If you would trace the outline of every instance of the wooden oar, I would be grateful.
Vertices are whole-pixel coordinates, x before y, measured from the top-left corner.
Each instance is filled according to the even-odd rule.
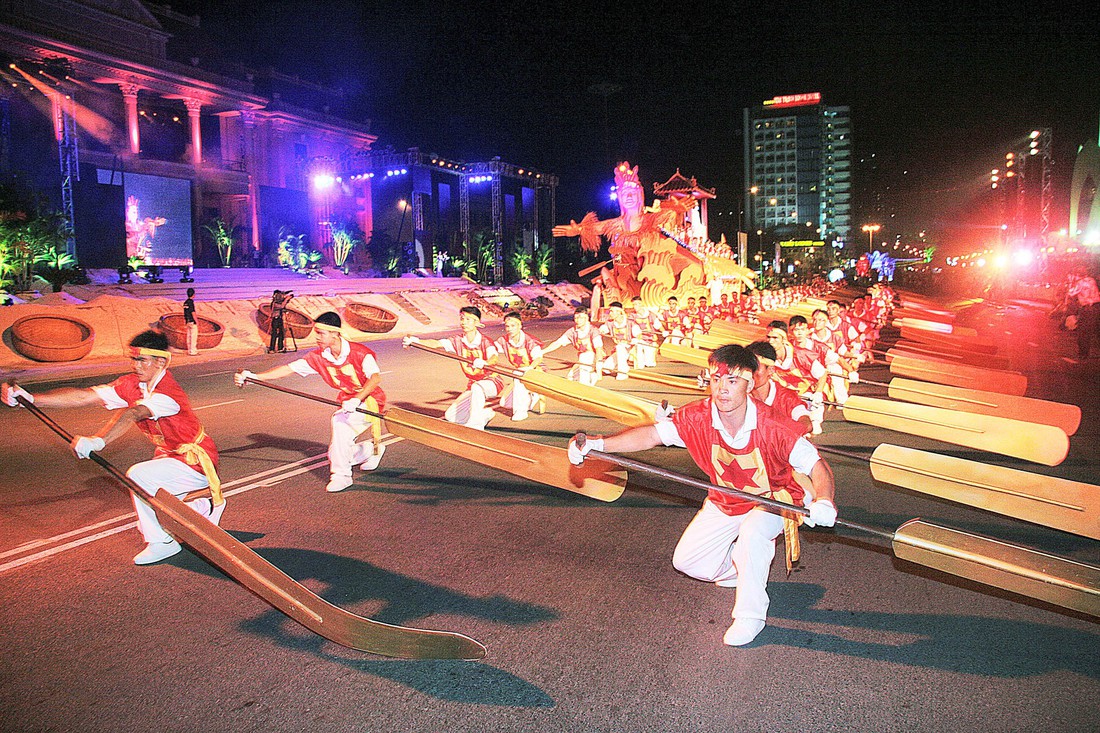
[[[897,357],[905,357],[910,359],[923,360],[944,363],[950,366],[963,365],[981,368],[1001,370],[1010,370],[1011,364],[1007,357],[993,354],[981,354],[941,351],[923,348],[915,342],[908,342],[900,341],[882,354],[889,364]]]
[[[891,541],[894,554],[899,558],[947,573],[1091,615],[1100,618],[1100,568],[998,540],[940,526],[917,519],[909,520],[892,533],[837,518],[835,525],[868,533]],[[624,457],[599,451],[591,451],[588,455],[612,462],[631,470],[643,472],[688,486],[738,497],[781,511],[808,516],[807,509],[728,488],[718,486]]]
[[[985,415],[962,412],[936,407],[852,395],[843,405],[843,414],[846,420],[879,427],[1052,466],[1060,464],[1068,454],[1069,440],[1065,432],[1056,427]]]
[[[586,385],[534,369],[518,374],[511,370],[492,366],[486,366],[487,371],[507,377],[520,379],[531,391],[631,427],[650,425],[655,421],[657,404],[610,390]],[[467,359],[453,353],[412,342],[413,347],[454,360],[470,363]]]
[[[749,338],[750,341],[762,340],[766,338],[767,328],[763,326],[746,323],[734,322],[723,320],[716,320],[711,323],[708,335],[718,338],[725,336],[740,338]]]
[[[891,398],[954,410],[983,414],[1058,427],[1068,435],[1075,434],[1081,422],[1081,409],[1076,405],[1048,401],[981,390],[969,389],[901,378],[893,378],[888,385],[888,393]]]
[[[732,344],[747,345],[760,339],[748,335],[727,333],[717,334],[712,333],[695,333],[692,338],[693,345],[697,348],[712,350],[716,349],[728,344]]]
[[[1082,536],[1100,540],[1100,486],[1093,485],[887,444],[880,444],[870,457],[819,445],[819,451],[869,462],[872,475],[876,480],[954,502]]]
[[[112,475],[128,493],[140,498],[152,508],[166,531],[260,598],[320,636],[347,647],[385,656],[415,659],[479,659],[485,657],[486,647],[462,634],[413,628],[388,624],[354,614],[323,599],[261,557],[253,550],[162,488],[150,496],[124,473],[94,451],[89,458]],[[24,397],[18,397],[20,404],[68,443],[75,437]]]
[[[962,338],[948,334],[942,334],[910,328],[902,327],[900,334],[902,339],[910,340],[934,344],[944,344],[970,350],[972,352],[991,353],[997,353],[998,349],[997,345],[993,342],[977,338]]]
[[[978,335],[975,329],[937,321],[907,317],[905,318],[896,318],[892,321],[892,325],[903,330],[917,330],[937,335],[948,335],[965,339],[976,339]]]
[[[893,375],[960,387],[1020,396],[1025,394],[1027,386],[1027,377],[1018,372],[993,370],[959,364],[946,369],[940,364],[897,355],[889,364],[890,371]]]
[[[630,378],[656,383],[675,388],[696,392],[705,391],[706,387],[700,385],[698,378],[681,377],[643,370],[635,369],[629,373]]]
[[[611,464],[597,462],[590,468],[570,465],[566,450],[531,442],[508,436],[476,430],[406,410],[390,407],[382,415],[359,407],[359,411],[374,417],[383,418],[391,432],[399,436],[444,452],[540,483],[607,502],[615,501],[624,491],[626,480],[625,472],[614,470]],[[246,383],[255,384],[288,394],[339,407],[340,402],[295,390],[261,380],[247,378]]]
[[[707,368],[709,364],[710,351],[703,349],[699,349],[679,344],[673,344],[667,341],[659,346],[659,354],[663,357],[675,361],[703,368]]]

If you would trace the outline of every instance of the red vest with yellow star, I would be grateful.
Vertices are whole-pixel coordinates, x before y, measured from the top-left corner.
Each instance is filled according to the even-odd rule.
[[[218,461],[218,453],[213,441],[204,431],[198,418],[192,410],[188,397],[170,372],[165,372],[151,392],[170,396],[179,406],[179,413],[158,419],[144,419],[136,422],[138,429],[156,445],[154,456],[158,458],[169,457],[182,461],[198,472],[203,473],[202,465],[188,462],[186,455],[176,452],[183,446],[195,443],[197,437],[202,439],[197,443],[209,456],[215,469]],[[111,384],[116,394],[132,408],[144,397],[137,375],[129,374],[120,377]]]
[[[782,489],[788,491],[796,504],[801,505],[804,493],[801,487],[794,481],[789,460],[790,453],[800,436],[790,427],[774,419],[769,419],[769,409],[757,409],[757,424],[744,448],[736,449],[729,445],[713,425],[710,397],[679,408],[672,418],[682,439],[695,462],[708,476],[711,483],[770,498]],[[752,501],[710,491],[707,498],[724,513],[733,516],[746,513],[756,506]]]
[[[365,374],[363,367],[364,359],[368,356],[375,357],[374,352],[359,342],[348,342],[350,349],[349,355],[342,365],[337,365],[324,358],[321,349],[311,350],[305,357],[306,362],[315,370],[328,385],[339,391],[338,399],[342,402],[354,397],[368,380],[369,376]],[[379,385],[369,395],[377,401],[379,411],[384,409],[386,397]]]

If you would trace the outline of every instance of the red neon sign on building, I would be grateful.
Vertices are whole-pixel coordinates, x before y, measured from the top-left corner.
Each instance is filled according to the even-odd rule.
[[[814,93],[808,93],[777,96],[763,102],[764,106],[772,108],[781,108],[812,105],[821,104],[821,93]]]

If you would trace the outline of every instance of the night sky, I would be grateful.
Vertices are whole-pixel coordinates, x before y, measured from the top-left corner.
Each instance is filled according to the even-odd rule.
[[[851,106],[855,139],[856,219],[879,218],[892,231],[955,231],[989,217],[989,174],[1018,139],[1037,126],[1053,128],[1058,199],[1055,227],[1065,226],[1070,171],[1078,144],[1096,140],[1100,118],[1100,24],[1090,2],[1062,2],[1055,7],[970,2],[970,7],[851,2],[778,10],[775,3],[667,3],[656,7],[623,3],[430,3],[338,0],[247,0],[232,4],[201,0],[172,3],[175,10],[202,15],[203,29],[215,42],[207,52],[304,76],[348,91],[347,110],[370,122],[381,146],[411,147],[463,160],[495,157],[560,174],[559,220],[606,206],[610,162],[625,158],[638,165],[645,185],[667,178],[677,168],[719,191],[719,209],[736,212],[742,173],[741,110],[778,94],[821,91],[827,104]],[[736,226],[712,217],[712,230],[732,232]],[[596,89],[615,90],[605,98]]]

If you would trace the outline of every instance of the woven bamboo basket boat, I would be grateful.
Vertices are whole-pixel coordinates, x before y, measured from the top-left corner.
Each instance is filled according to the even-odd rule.
[[[167,336],[171,347],[182,350],[187,351],[187,330],[186,323],[182,314],[166,314],[159,319],[160,328]],[[210,349],[219,345],[225,333],[224,325],[214,320],[197,314],[195,316],[198,326],[197,349]]]
[[[84,357],[92,350],[94,343],[94,329],[82,320],[66,316],[41,314],[22,317],[11,326],[11,336],[13,347],[17,353],[27,358],[41,362],[56,362],[75,361]]]
[[[379,307],[367,304],[354,302],[348,304],[344,311],[344,318],[347,323],[357,330],[372,333],[385,333],[393,330],[397,323],[398,317],[395,313]]]
[[[283,320],[286,333],[296,339],[306,339],[312,331],[314,323],[312,319],[299,311],[289,308],[285,308]],[[271,311],[271,303],[265,303],[259,307],[257,317],[258,326],[263,333],[270,334]]]

